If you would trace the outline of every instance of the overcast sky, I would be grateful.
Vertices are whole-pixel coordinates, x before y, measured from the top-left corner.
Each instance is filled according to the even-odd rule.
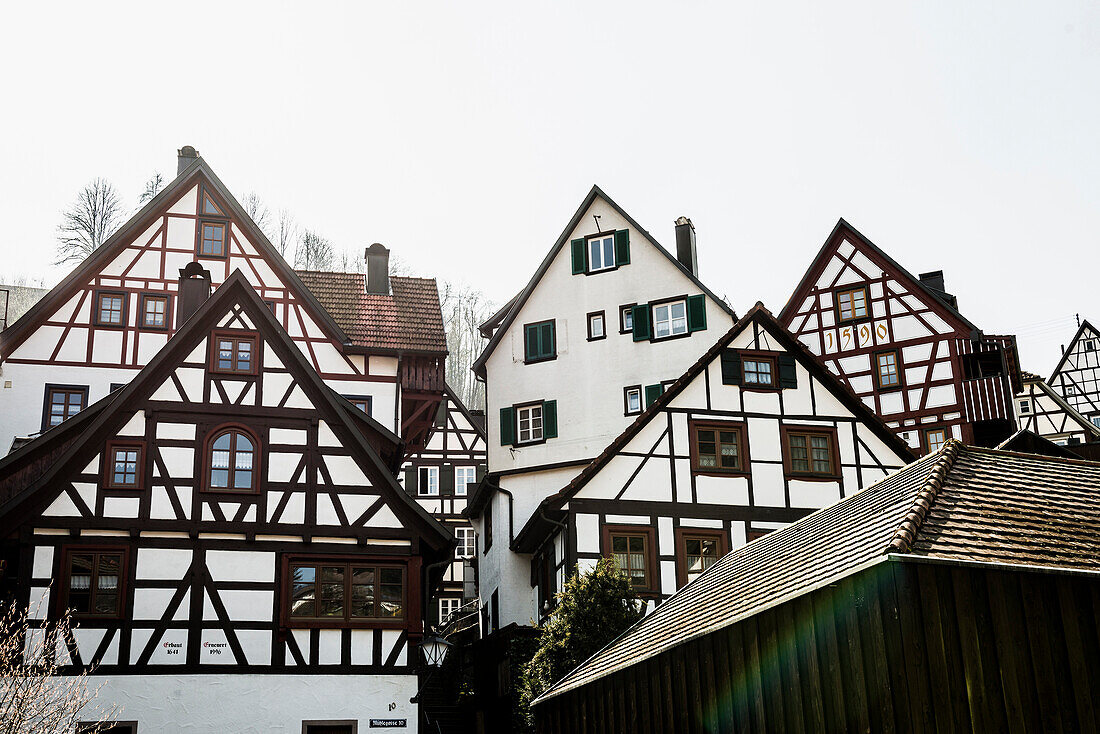
[[[592,184],[597,183],[667,247],[674,247],[673,221],[685,214],[697,225],[701,278],[742,312],[759,299],[777,313],[841,215],[914,273],[941,268],[964,313],[987,332],[1019,334],[1024,368],[1046,374],[1075,329],[1074,313],[1100,320],[1096,294],[1100,233],[1100,5],[1080,2],[912,3],[589,3],[243,3],[17,4],[7,8],[0,52],[0,217],[0,280],[25,275],[56,282],[66,271],[51,266],[59,211],[96,175],[112,180],[130,207],[154,170],[174,177],[176,148],[193,144],[238,197],[250,191],[345,248],[383,241],[418,274],[471,283],[500,303],[522,287]]]

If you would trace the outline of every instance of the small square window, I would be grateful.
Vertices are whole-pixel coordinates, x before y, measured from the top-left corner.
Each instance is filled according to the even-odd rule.
[[[1094,340],[1084,340],[1084,350],[1089,352],[1096,351],[1096,346]]]
[[[628,305],[620,306],[620,333],[631,333],[633,330],[633,309],[635,304]]]
[[[226,224],[222,222],[204,222],[200,222],[199,233],[200,237],[199,250],[199,255],[209,257],[225,257],[226,253],[225,242],[225,236]]]
[[[144,294],[142,298],[141,310],[142,314],[141,320],[142,327],[153,329],[165,329],[168,325],[168,297],[164,295],[154,295]]]
[[[217,373],[232,374],[254,374],[256,370],[257,358],[256,351],[257,339],[253,336],[215,335],[214,339],[215,347],[215,352],[213,356],[213,371]]]
[[[97,299],[96,324],[110,326],[124,326],[126,295],[119,293],[98,293]]]
[[[88,387],[62,386],[55,386],[47,385],[46,392],[46,403],[43,422],[43,430],[53,427],[74,416],[86,407],[88,395]]]
[[[606,338],[604,311],[589,313],[587,316],[588,340],[592,341]]]
[[[947,440],[947,435],[946,428],[932,428],[924,430],[925,443],[928,453],[933,453],[937,452],[943,447]]]
[[[371,415],[372,400],[371,396],[344,396],[352,405],[367,415]]]
[[[457,496],[468,496],[469,487],[477,483],[477,466],[456,466],[454,476],[454,494]]]
[[[642,396],[642,387],[639,385],[624,388],[624,406],[626,415],[634,415],[639,414],[643,411]]]
[[[745,355],[742,359],[742,384],[747,388],[774,388],[777,384],[777,367],[775,358]]]
[[[836,295],[836,304],[839,315],[838,321],[843,322],[866,317],[868,313],[868,306],[867,289],[863,287],[838,291]]]
[[[142,485],[143,457],[143,447],[139,444],[108,444],[106,453],[105,482],[106,487],[116,489],[140,489]]]
[[[1031,412],[1031,407],[1030,400],[1025,399],[1019,401],[1019,413],[1023,415],[1030,414]]]
[[[543,404],[537,404],[528,406],[516,408],[518,443],[529,443],[543,440]]]
[[[425,496],[439,496],[439,467],[435,466],[429,467],[419,467],[418,472],[418,494]]]
[[[877,384],[880,389],[892,389],[901,387],[901,379],[898,361],[898,355],[897,351],[889,351],[875,355],[876,367],[876,380]]]
[[[588,269],[589,273],[615,268],[614,234],[606,234],[588,238],[587,242],[588,254]]]
[[[677,537],[676,552],[677,557],[678,585],[683,586],[692,581],[716,563],[727,552],[728,542],[725,532],[690,528],[676,528]]]
[[[653,332],[655,340],[688,333],[687,310],[686,300],[680,300],[653,306]]]

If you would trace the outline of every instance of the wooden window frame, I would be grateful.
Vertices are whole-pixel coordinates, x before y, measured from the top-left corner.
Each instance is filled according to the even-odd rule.
[[[741,382],[739,386],[743,391],[756,392],[778,392],[782,389],[780,383],[778,353],[755,350],[738,350],[740,358]],[[747,361],[758,362],[766,362],[770,364],[772,377],[772,383],[767,385],[760,383],[751,383],[747,382],[745,365]]]
[[[618,310],[619,316],[619,334],[633,334],[633,308],[639,304],[636,303],[635,303],[621,305]],[[631,327],[626,327],[625,323],[628,315],[631,319]]]
[[[348,400],[355,408],[361,410],[366,416],[371,416],[373,405],[373,401],[372,396],[366,395],[343,395],[344,399]],[[359,403],[363,403],[365,407],[365,410],[359,406]]]
[[[87,409],[89,396],[89,387],[85,385],[72,385],[49,383],[45,384],[42,423],[42,431],[46,431],[63,423]],[[49,423],[51,415],[50,408],[52,404],[51,397],[54,392],[78,393],[82,395],[81,407],[74,415],[64,417],[61,422],[54,424]],[[66,413],[68,406],[68,400],[66,400]]]
[[[209,431],[203,443],[202,470],[199,492],[220,495],[257,495],[261,493],[260,484],[263,462],[262,443],[254,430],[240,423],[226,423],[217,426]],[[252,485],[250,489],[237,489],[231,486],[220,488],[214,488],[210,486],[213,463],[213,443],[222,435],[230,431],[234,431],[245,434],[253,443]],[[232,486],[236,468],[232,465],[229,469],[229,482]],[[230,463],[234,465],[233,454],[237,444],[234,440],[231,444],[231,458]]]
[[[716,562],[729,552],[729,533],[724,530],[709,528],[681,527],[674,528],[675,547],[676,551],[677,588],[681,588],[688,583],[688,578],[686,544],[687,538],[706,538],[718,540],[718,555]]]
[[[842,470],[839,449],[838,433],[835,427],[823,426],[782,425],[780,429],[783,454],[784,475],[786,479],[793,480],[816,481],[839,481],[842,477]],[[793,470],[793,463],[791,455],[790,438],[792,434],[796,435],[817,436],[827,436],[830,442],[830,458],[832,472],[828,474],[812,471],[812,454],[810,455],[811,471],[807,472],[797,472]]]
[[[94,325],[97,327],[113,329],[123,329],[127,327],[128,321],[128,316],[129,294],[124,291],[106,289],[95,291],[95,302],[93,320]],[[117,297],[121,299],[121,305],[120,320],[118,323],[106,322],[101,319],[101,299],[105,297]]]
[[[635,587],[635,591],[641,596],[660,594],[659,571],[655,529],[648,525],[602,525],[601,554],[604,558],[613,558],[612,543],[613,536],[620,535],[640,535],[646,537],[646,587]]]
[[[139,491],[144,489],[145,469],[145,443],[140,441],[120,439],[113,441],[109,441],[105,446],[102,485],[103,489],[130,491]],[[114,452],[121,449],[133,449],[137,451],[135,481],[134,485],[119,484],[114,481]]]
[[[620,267],[616,262],[615,237],[615,230],[611,230],[597,233],[585,236],[584,240],[585,244],[585,275],[594,275],[616,270]],[[611,237],[612,254],[610,266],[604,266],[598,269],[592,269],[591,246],[592,241],[598,239],[603,239]]]
[[[55,618],[59,618],[69,607],[69,598],[71,587],[71,556],[75,554],[94,554],[98,555],[115,554],[120,555],[119,569],[118,610],[115,614],[78,613],[73,611],[72,618],[76,620],[116,620],[124,618],[128,598],[129,560],[130,546],[113,544],[95,545],[63,545],[60,550],[60,564],[59,575],[60,587],[53,611]],[[96,582],[97,576],[94,572],[90,586],[93,590],[89,605],[94,608]]]
[[[650,311],[650,342],[664,342],[676,339],[690,337],[692,334],[688,312],[688,294],[653,301],[648,304]],[[666,336],[657,336],[657,328],[656,309],[661,306],[669,306],[682,301],[684,308],[684,315],[685,331],[679,334],[671,333]],[[670,332],[671,330],[671,310],[670,312]]]
[[[921,443],[926,455],[932,453],[931,444],[928,439],[929,433],[936,432],[942,432],[944,436],[944,440],[941,444],[941,449],[952,437],[948,426],[943,426],[921,427]]]
[[[742,421],[708,420],[689,420],[689,443],[690,463],[692,474],[699,476],[748,476],[751,472],[751,462],[749,456],[748,431],[747,424]],[[700,456],[696,434],[697,429],[736,431],[739,456],[741,466],[737,469],[726,469],[719,467],[701,467],[699,463]]]
[[[138,328],[142,330],[153,331],[167,331],[172,321],[171,306],[172,300],[168,293],[142,293],[139,302],[139,319]],[[146,303],[156,300],[163,301],[165,305],[164,312],[164,326],[149,325],[146,321]]]
[[[260,358],[260,345],[261,341],[257,332],[214,331],[210,339],[210,348],[209,371],[213,374],[240,377],[250,377],[258,374]],[[220,340],[233,340],[233,362],[235,366],[237,362],[238,343],[246,341],[251,342],[252,358],[249,371],[220,368],[219,363]]]
[[[606,339],[607,337],[607,323],[605,311],[601,310],[587,313],[586,316],[587,341],[591,342]],[[594,336],[592,326],[593,322],[593,318],[599,316],[602,326],[602,334],[598,336]]]
[[[387,556],[316,554],[300,553],[285,553],[280,560],[280,577],[277,587],[279,594],[279,626],[283,629],[404,629],[419,620],[419,614],[410,607],[410,586],[413,580],[413,571],[407,557]],[[290,567],[295,564],[319,566],[324,565],[340,565],[346,567],[344,597],[345,609],[343,618],[292,617],[291,613],[292,593]],[[402,617],[391,617],[354,618],[350,616],[351,604],[350,588],[351,582],[350,566],[381,568],[399,568],[402,572]],[[381,584],[380,579],[376,583],[376,587]]]
[[[208,216],[198,220],[196,236],[196,257],[202,259],[211,259],[224,260],[228,258],[228,236],[229,222],[213,219]],[[205,242],[204,233],[204,228],[208,226],[213,226],[220,227],[222,232],[221,247],[221,253],[215,254],[203,252],[203,246]]]
[[[441,478],[440,466],[432,466],[422,466],[416,467],[417,475],[417,495],[420,497],[441,497],[441,488],[440,484]],[[436,489],[435,493],[431,493],[426,490],[428,483],[422,482],[423,472],[427,471],[429,478],[433,469],[435,470],[436,483]]]
[[[546,319],[541,321],[526,323],[523,327],[524,364],[533,364],[556,360],[557,356],[557,338],[556,319]],[[550,353],[535,357],[529,358],[528,340],[529,330],[532,327],[542,327],[548,323],[551,328],[551,338],[552,344]]]
[[[904,387],[903,373],[900,358],[900,350],[896,349],[890,349],[873,353],[872,357],[873,361],[874,382],[877,389],[881,392],[890,392],[902,390]],[[892,354],[894,357],[894,361],[897,378],[897,383],[893,385],[883,385],[881,381],[881,370],[879,360],[880,358]]]
[[[515,428],[515,446],[531,446],[543,443],[547,440],[545,434],[545,401],[535,401],[514,406]],[[540,433],[539,438],[526,441],[520,440],[520,411],[523,410],[535,409],[536,408],[540,410]]]
[[[869,289],[867,285],[854,287],[840,288],[833,292],[834,300],[834,305],[836,312],[836,323],[840,324],[855,323],[873,318]],[[865,314],[858,316],[854,315],[854,307],[852,317],[846,319],[841,316],[842,312],[841,307],[841,295],[854,293],[861,290],[864,294]]]
[[[645,412],[645,399],[643,385],[631,385],[624,387],[623,391],[624,407],[624,416],[636,416]],[[637,391],[639,398],[638,403],[640,408],[634,411],[630,410],[629,395],[630,391]]]

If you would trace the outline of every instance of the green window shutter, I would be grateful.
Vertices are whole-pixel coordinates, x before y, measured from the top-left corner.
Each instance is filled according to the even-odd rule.
[[[687,297],[687,305],[688,327],[690,332],[701,331],[707,329],[706,318],[706,313],[705,296],[701,294]]]
[[[556,349],[554,328],[555,324],[551,321],[541,325],[540,330],[540,340],[539,338],[540,350],[539,357],[548,357],[556,355]]]
[[[664,386],[661,384],[657,384],[653,385],[645,386],[645,394],[646,408],[648,408],[664,393]]]
[[[417,493],[417,489],[418,471],[416,467],[413,467],[405,470],[405,480],[404,487],[407,494],[415,496]]]
[[[584,239],[576,239],[571,241],[572,259],[572,274],[583,274],[587,271],[586,242]]]
[[[499,428],[501,443],[502,446],[509,446],[514,444],[515,440],[515,422],[514,409],[510,407],[500,409],[500,423]]]
[[[740,355],[736,349],[725,349],[721,354],[721,363],[722,383],[728,385],[739,385],[741,382],[741,364]]]
[[[781,389],[797,388],[797,376],[796,361],[792,354],[779,354],[778,359],[779,383]]]
[[[640,304],[632,307],[633,331],[633,339],[635,342],[648,340],[651,334],[650,315],[650,308],[648,304]]]
[[[524,340],[525,360],[528,361],[535,359],[538,353],[538,344],[539,334],[537,325],[526,325],[524,328]]]
[[[439,489],[440,495],[449,494],[454,495],[454,483],[455,475],[454,466],[450,465],[445,465],[440,467],[439,474]]]
[[[630,263],[629,230],[617,230],[614,235],[615,262],[616,266],[624,265]]]
[[[556,438],[558,434],[558,427],[556,407],[556,400],[543,401],[543,435],[544,439]]]

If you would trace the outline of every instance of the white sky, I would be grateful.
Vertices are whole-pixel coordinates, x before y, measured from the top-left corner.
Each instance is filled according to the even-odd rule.
[[[674,218],[689,215],[698,229],[701,278],[742,312],[760,299],[777,314],[839,216],[844,217],[914,273],[941,268],[965,315],[988,332],[1019,334],[1024,368],[1046,374],[1075,329],[1073,314],[1100,319],[1095,296],[1100,220],[1100,6],[1083,2],[743,3],[590,2],[572,3],[245,3],[19,4],[7,8],[0,43],[0,278],[43,275],[51,285],[65,273],[51,264],[59,212],[95,175],[109,178],[131,205],[155,169],[173,178],[176,148],[193,144],[238,197],[252,190],[344,248],[382,241],[419,274],[469,282],[500,303],[522,287],[594,182],[672,250]]]

